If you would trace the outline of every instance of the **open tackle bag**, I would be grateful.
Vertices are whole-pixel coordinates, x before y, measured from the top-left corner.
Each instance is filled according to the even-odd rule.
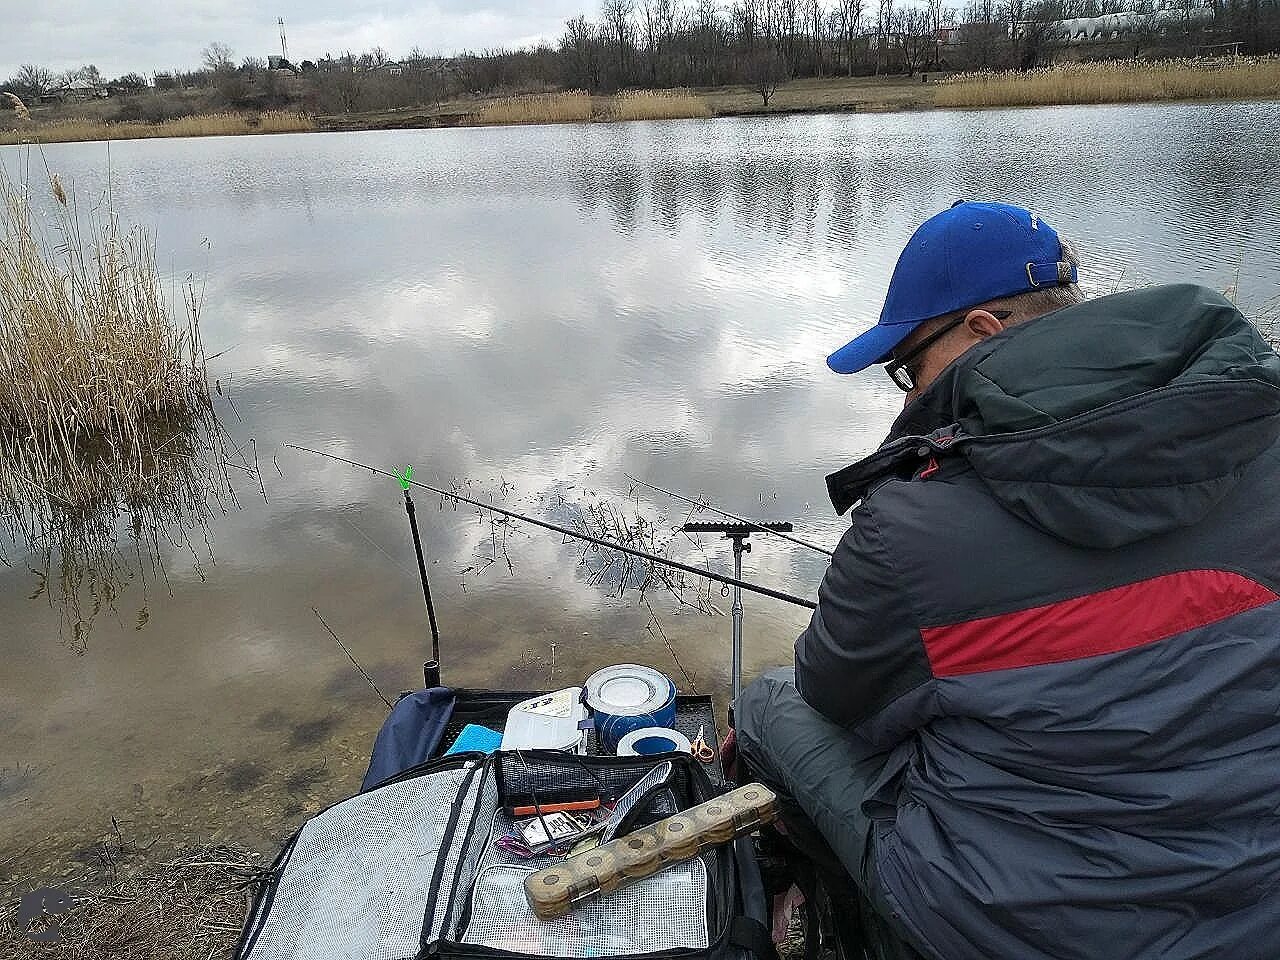
[[[629,958],[709,960],[768,960],[772,954],[763,886],[749,838],[713,848],[636,883],[580,904],[564,917],[544,921],[535,916],[522,886],[527,876],[558,861],[548,856],[521,857],[496,840],[509,836],[514,823],[507,810],[525,798],[596,792],[602,800],[617,800],[662,761],[675,765],[668,788],[647,801],[640,823],[655,821],[722,794],[698,763],[686,754],[634,757],[581,756],[555,751],[522,751],[518,753],[458,754],[421,764],[314,816],[286,843],[257,892],[235,955],[238,960],[410,960],[430,958]]]

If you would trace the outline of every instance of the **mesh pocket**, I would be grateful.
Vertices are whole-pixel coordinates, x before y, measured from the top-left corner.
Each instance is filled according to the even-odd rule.
[[[571,958],[635,955],[681,948],[706,949],[708,945],[706,864],[699,858],[673,866],[633,885],[577,905],[569,915],[548,922],[537,918],[526,899],[523,883],[531,868],[498,863],[484,868],[477,877],[473,893],[471,919],[462,942],[529,955]]]
[[[262,928],[244,955],[252,960],[333,960],[338,957],[365,960],[407,960],[418,955],[429,890],[445,832],[467,770],[458,768],[392,784],[341,802],[305,824],[282,870]]]

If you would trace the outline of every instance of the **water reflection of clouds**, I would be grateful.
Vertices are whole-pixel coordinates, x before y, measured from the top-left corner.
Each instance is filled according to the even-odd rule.
[[[874,447],[901,405],[901,395],[879,374],[841,379],[826,372],[822,357],[874,320],[896,253],[916,223],[958,198],[1002,197],[1033,204],[1110,271],[1117,260],[1155,280],[1217,280],[1234,273],[1235,251],[1246,237],[1242,278],[1263,293],[1276,288],[1279,104],[969,112],[259,138],[112,145],[116,203],[123,220],[156,226],[176,272],[209,270],[204,333],[209,352],[239,345],[214,365],[246,422],[226,417],[237,438],[257,437],[270,503],[235,476],[243,505],[213,530],[217,561],[202,584],[179,554],[171,559],[175,597],[155,596],[147,631],[105,631],[86,659],[100,674],[87,705],[79,694],[82,667],[51,671],[35,661],[38,640],[19,649],[22,709],[43,717],[85,708],[106,734],[142,722],[180,728],[193,757],[202,737],[239,735],[225,715],[210,734],[187,707],[167,706],[148,721],[138,704],[110,713],[144,662],[206,696],[212,711],[224,697],[304,703],[330,677],[312,662],[327,644],[308,608],[318,603],[375,664],[410,666],[422,634],[421,604],[400,495],[392,481],[283,449],[284,441],[311,443],[386,468],[412,462],[424,480],[470,478],[488,492],[502,477],[516,485],[519,508],[545,516],[551,493],[568,485],[624,498],[627,472],[743,513],[803,521],[806,536],[833,545],[847,522],[832,515],[821,477]],[[488,525],[425,494],[417,497],[435,586],[459,675],[471,682],[498,681],[522,644],[580,637],[642,641],[644,615],[583,583],[573,550],[548,533],[520,532],[509,546],[516,569],[457,575],[488,549]],[[823,558],[771,541],[751,553],[750,576],[795,592],[812,592],[825,569]],[[753,599],[748,624],[752,668],[785,659],[802,613]],[[92,188],[104,185],[105,150],[96,144],[47,147],[51,168]],[[681,618],[666,627],[690,638],[700,666],[722,676],[726,624]],[[11,627],[46,639],[43,615],[18,574],[0,571]],[[594,640],[581,646],[579,664],[607,662],[619,649]],[[708,562],[728,568],[725,544],[707,541]],[[682,510],[645,496],[649,509],[679,520]],[[113,754],[124,770],[146,761]],[[662,659],[646,646],[626,653]]]

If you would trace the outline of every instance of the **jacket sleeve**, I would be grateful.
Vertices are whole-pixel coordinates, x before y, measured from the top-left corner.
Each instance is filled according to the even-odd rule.
[[[854,511],[852,526],[839,543],[819,590],[818,604],[808,628],[797,639],[795,649],[797,687],[804,701],[831,721],[849,727],[857,727],[902,694],[930,680],[932,676],[912,606],[875,516],[864,504]]]

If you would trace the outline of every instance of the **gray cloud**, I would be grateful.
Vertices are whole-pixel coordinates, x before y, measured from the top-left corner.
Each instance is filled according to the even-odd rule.
[[[486,0],[480,3],[448,0],[414,4],[403,0],[305,3],[289,0],[266,5],[239,0],[141,0],[137,2],[78,0],[47,4],[0,0],[0,21],[7,25],[5,42],[0,51],[0,77],[9,77],[20,64],[30,62],[61,70],[94,62],[106,76],[198,66],[201,49],[214,39],[231,45],[237,57],[275,54],[279,48],[277,16],[285,18],[291,56],[297,60],[381,46],[397,57],[416,45],[430,53],[448,54],[467,49],[523,45],[558,37],[564,21],[582,11],[584,5],[574,0]]]

